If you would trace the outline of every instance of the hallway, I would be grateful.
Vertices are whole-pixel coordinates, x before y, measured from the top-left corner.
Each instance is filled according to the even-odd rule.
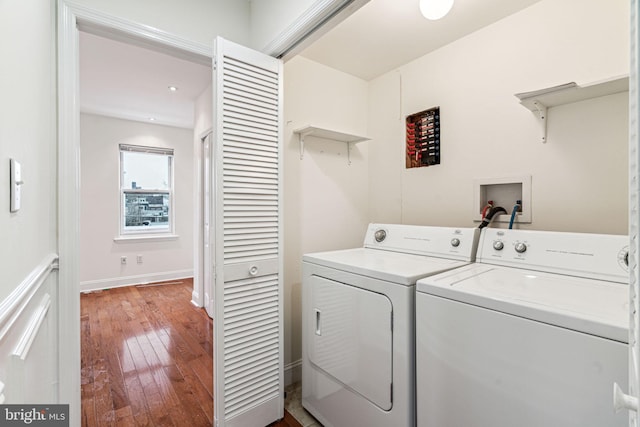
[[[81,301],[82,357],[82,425],[149,425],[204,426],[213,424],[212,383],[212,323],[203,310],[193,307],[190,303],[192,280],[182,280],[168,284],[133,286],[82,294]]]
[[[203,310],[191,305],[192,279],[184,280],[118,288],[81,294],[82,384],[82,426],[163,426],[190,427],[209,426],[213,424],[213,365],[212,354],[213,348],[212,321]],[[285,411],[285,418],[271,427],[294,427],[301,426]]]

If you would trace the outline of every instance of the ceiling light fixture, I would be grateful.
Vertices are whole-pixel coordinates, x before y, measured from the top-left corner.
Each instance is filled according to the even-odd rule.
[[[173,86],[168,86],[169,91],[174,92],[175,92],[179,89],[177,87]]]
[[[424,17],[430,20],[436,20],[440,19],[449,13],[453,5],[454,0],[419,0],[419,7],[421,12]]]

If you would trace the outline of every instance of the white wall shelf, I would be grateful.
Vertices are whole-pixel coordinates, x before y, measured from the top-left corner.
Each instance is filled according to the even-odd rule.
[[[362,136],[341,132],[309,125],[304,127],[296,129],[292,132],[298,134],[300,147],[300,159],[302,160],[304,156],[304,149],[305,139],[307,136],[347,143],[348,164],[351,164],[350,156],[351,148],[351,144],[369,140],[370,138]]]
[[[547,109],[553,107],[594,98],[617,93],[624,92],[629,90],[629,80],[628,76],[619,76],[613,78],[580,86],[573,82],[534,91],[519,93],[514,95],[520,100],[521,105],[533,112],[536,116],[540,123],[542,131],[542,142],[546,142],[547,124]]]

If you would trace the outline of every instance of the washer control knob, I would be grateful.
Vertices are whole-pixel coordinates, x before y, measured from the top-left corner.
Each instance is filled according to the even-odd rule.
[[[629,253],[630,252],[626,251],[624,257],[624,262],[627,267],[629,266]]]
[[[385,230],[381,229],[378,229],[374,234],[375,241],[379,243],[385,240],[387,234]]]
[[[493,247],[494,249],[499,251],[503,249],[504,248],[504,244],[502,241],[498,240],[497,240],[493,242]]]
[[[451,242],[450,242],[453,247],[457,247],[461,244],[460,239],[456,238],[451,239]]]
[[[527,247],[525,243],[519,242],[517,244],[516,242],[515,248],[516,252],[520,253],[524,253],[527,249]]]

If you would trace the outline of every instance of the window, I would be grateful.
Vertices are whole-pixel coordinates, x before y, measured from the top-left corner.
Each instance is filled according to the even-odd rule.
[[[173,164],[173,150],[169,149],[137,146],[120,144],[120,156],[121,176],[120,180],[121,214],[121,234],[173,233],[173,178],[172,174]]]

